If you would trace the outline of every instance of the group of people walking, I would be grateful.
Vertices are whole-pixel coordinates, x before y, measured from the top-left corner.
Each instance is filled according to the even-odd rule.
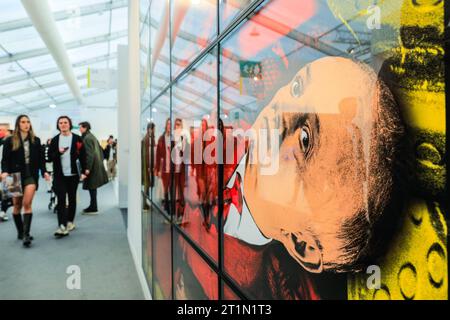
[[[53,164],[53,177],[52,186],[57,196],[57,206],[58,228],[54,234],[58,238],[64,237],[76,228],[75,222],[76,208],[76,196],[79,183],[83,181],[83,189],[89,190],[90,196],[90,206],[83,210],[87,214],[98,212],[97,189],[108,182],[108,177],[103,164],[104,152],[95,136],[90,131],[91,127],[88,122],[78,123],[81,136],[72,132],[73,127],[72,120],[67,116],[62,116],[57,119],[57,129],[60,133],[52,138],[47,150],[47,157]],[[41,146],[40,140],[34,133],[29,117],[25,115],[21,115],[17,118],[12,135],[3,139],[3,148],[1,164],[1,180],[6,179],[11,173],[20,173],[20,177],[23,196],[13,198],[13,217],[17,232],[17,238],[22,240],[25,247],[29,247],[34,239],[30,233],[33,214],[32,209],[32,203],[39,184],[39,172],[45,180],[50,181],[52,178],[47,169],[44,150]]]

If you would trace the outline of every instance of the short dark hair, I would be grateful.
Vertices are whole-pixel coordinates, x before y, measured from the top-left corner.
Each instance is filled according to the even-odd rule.
[[[85,121],[82,122],[81,123],[80,121],[79,126],[88,129],[86,130],[91,130],[91,126],[89,122]]]
[[[155,124],[152,122],[151,122],[147,124],[147,130],[152,129],[156,128],[155,127]]]
[[[59,124],[58,126],[60,120],[63,119],[67,119],[70,125],[70,130],[74,129],[73,128],[73,126],[71,118],[67,116],[63,115],[64,116],[60,116],[57,120],[56,125],[57,130],[60,131],[59,126]]]

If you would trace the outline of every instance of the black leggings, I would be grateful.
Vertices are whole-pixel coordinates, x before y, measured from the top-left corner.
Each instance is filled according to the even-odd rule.
[[[76,202],[77,190],[79,182],[79,176],[64,176],[58,183],[55,192],[57,196],[58,202],[57,210],[58,216],[58,226],[62,225],[67,226],[67,222],[74,222],[76,211]],[[68,196],[68,209],[66,206],[66,196]]]

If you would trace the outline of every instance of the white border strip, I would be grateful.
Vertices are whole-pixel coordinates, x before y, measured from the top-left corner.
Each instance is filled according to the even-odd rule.
[[[127,235],[129,247],[132,255],[135,266],[144,296],[145,300],[152,300],[152,298],[150,290],[148,286],[146,278],[140,262],[138,261],[136,252],[135,252],[134,248],[131,243],[129,238]]]

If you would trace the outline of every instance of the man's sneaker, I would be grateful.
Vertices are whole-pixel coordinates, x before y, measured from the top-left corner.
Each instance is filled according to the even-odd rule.
[[[68,222],[67,227],[67,231],[69,231],[69,232],[74,230],[76,227],[74,223],[70,222]]]
[[[60,226],[56,231],[54,234],[55,237],[64,237],[68,235],[69,235],[69,233],[67,229],[64,225],[60,225]]]
[[[8,221],[9,219],[6,213],[7,212],[1,211],[0,214],[0,221]]]

